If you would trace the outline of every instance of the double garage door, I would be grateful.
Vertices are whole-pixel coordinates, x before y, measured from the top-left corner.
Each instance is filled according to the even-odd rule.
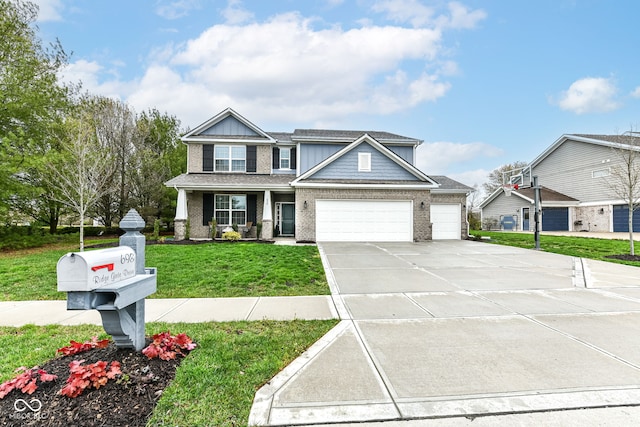
[[[413,206],[411,201],[383,200],[316,200],[316,241],[369,241],[380,242],[403,241],[408,242],[413,241]],[[460,239],[460,205],[432,205],[431,212],[434,234],[433,239]],[[448,211],[444,212],[435,206],[445,206],[449,207]],[[452,221],[452,207],[457,208]],[[434,207],[437,212],[434,220]]]

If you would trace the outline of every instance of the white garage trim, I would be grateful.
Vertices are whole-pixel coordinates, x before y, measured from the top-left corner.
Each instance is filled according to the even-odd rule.
[[[316,241],[367,241],[378,242],[401,241],[413,241],[413,202],[409,200],[362,200],[316,200]]]
[[[430,210],[432,229],[432,240],[439,240],[452,239],[461,240],[461,204],[432,204]]]

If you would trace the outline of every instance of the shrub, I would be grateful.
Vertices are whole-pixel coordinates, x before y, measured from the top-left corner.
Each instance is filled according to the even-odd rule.
[[[222,234],[222,238],[223,240],[236,241],[240,240],[241,236],[237,231],[227,231]]]
[[[257,222],[256,226],[257,238],[259,240],[261,240],[261,235],[262,227],[262,222]]]
[[[153,227],[153,232],[152,239],[156,241],[159,239],[160,227],[160,221],[159,219],[155,219]]]

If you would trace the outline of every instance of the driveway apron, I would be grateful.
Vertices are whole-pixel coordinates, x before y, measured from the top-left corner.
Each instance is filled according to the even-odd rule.
[[[640,404],[640,276],[639,269],[542,252],[469,241],[435,241],[422,243],[324,243],[319,245],[337,311],[342,319],[339,325],[256,394],[250,418],[250,425],[306,425],[324,423],[425,419]]]

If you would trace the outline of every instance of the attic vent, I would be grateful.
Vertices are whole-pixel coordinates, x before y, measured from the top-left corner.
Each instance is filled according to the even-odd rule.
[[[358,153],[358,171],[361,172],[370,172],[371,170],[371,153],[365,152],[360,152],[362,153]]]

